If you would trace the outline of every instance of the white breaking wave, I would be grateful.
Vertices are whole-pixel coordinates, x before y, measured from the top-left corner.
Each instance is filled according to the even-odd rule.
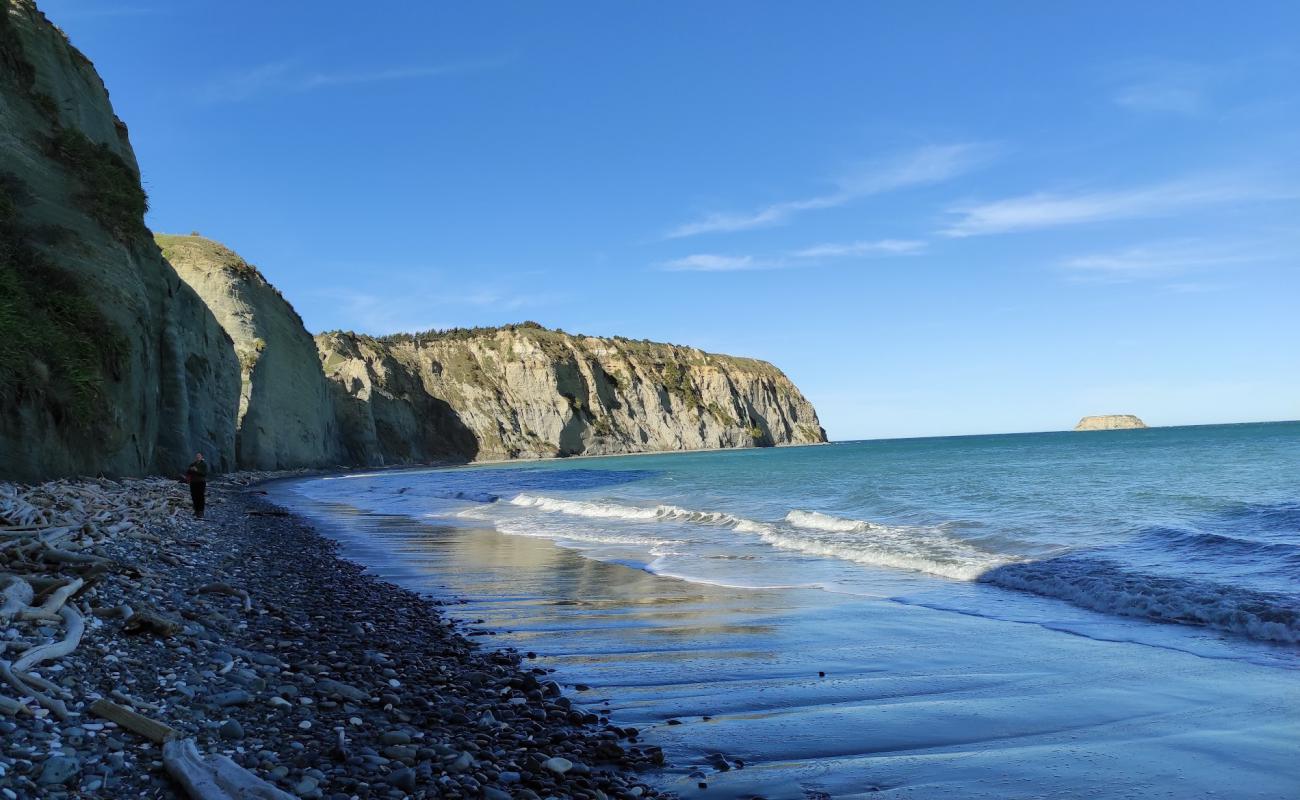
[[[833,557],[873,566],[912,570],[964,581],[974,580],[989,570],[1013,562],[1015,558],[983,551],[965,541],[947,534],[937,527],[917,526],[893,526],[861,520],[841,518],[817,512],[791,510],[784,520],[794,530],[787,532],[771,526],[758,534],[771,545],[812,554]]]
[[[858,532],[884,527],[873,523],[861,520],[841,518],[819,512],[811,511],[792,510],[786,514],[786,521],[793,526],[803,528],[834,532]]]
[[[700,524],[734,527],[747,521],[733,515],[721,512],[695,511],[671,505],[645,506],[634,506],[622,504],[569,500],[524,494],[520,494],[509,502],[513,505],[536,508],[546,511],[562,513],[574,516],[642,521],[652,521],[656,520],[693,522]]]
[[[1018,560],[984,551],[935,527],[886,525],[867,521],[841,518],[817,512],[793,510],[779,523],[760,522],[723,512],[693,510],[671,505],[639,506],[605,502],[573,500],[521,494],[509,501],[512,505],[580,517],[638,522],[683,522],[727,528],[738,533],[753,535],[767,544],[780,549],[833,558],[876,567],[910,570],[970,582],[990,570]],[[552,537],[562,538],[570,534],[555,532]]]

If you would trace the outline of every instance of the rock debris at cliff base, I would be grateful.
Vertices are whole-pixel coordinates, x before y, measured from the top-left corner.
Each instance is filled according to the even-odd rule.
[[[229,768],[293,796],[309,798],[539,797],[632,798],[657,794],[629,770],[661,764],[659,749],[639,743],[634,729],[620,729],[574,706],[546,674],[512,652],[480,649],[443,618],[433,602],[364,575],[360,567],[336,558],[332,544],[232,480],[212,484],[208,520],[196,523],[186,513],[183,485],[157,481],[61,482],[38,491],[0,484],[9,495],[60,508],[60,529],[71,515],[86,513],[98,536],[77,529],[64,542],[78,558],[28,564],[6,555],[4,573],[22,571],[39,590],[23,604],[41,606],[58,587],[83,582],[62,599],[85,623],[74,650],[31,669],[25,684],[64,704],[66,716],[29,697],[11,697],[0,715],[0,793],[7,797],[184,797],[163,763],[175,770],[182,741],[209,759],[227,755]],[[3,659],[11,664],[30,648],[62,640],[69,632],[55,619],[10,619],[3,623]],[[116,710],[133,713],[156,725],[133,733]],[[128,514],[113,515],[133,497],[146,499]]]

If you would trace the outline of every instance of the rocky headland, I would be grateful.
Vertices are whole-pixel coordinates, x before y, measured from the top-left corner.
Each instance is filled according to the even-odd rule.
[[[1141,429],[1149,427],[1141,419],[1134,415],[1128,414],[1115,414],[1113,415],[1105,415],[1085,416],[1077,423],[1073,430],[1078,431],[1117,430],[1124,429]]]
[[[176,473],[200,450],[218,472],[399,464],[449,459],[520,458],[825,442],[815,409],[784,374],[766,362],[639,340],[573,335],[531,324],[377,337],[343,331],[312,335],[287,299],[258,270],[229,248],[198,235],[154,235],[143,222],[148,205],[125,123],[118,119],[93,64],[28,0],[7,0],[0,30],[0,253],[0,478],[31,480],[90,474],[133,476]]]

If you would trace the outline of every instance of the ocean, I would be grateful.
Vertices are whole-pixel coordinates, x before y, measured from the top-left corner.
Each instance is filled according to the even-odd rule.
[[[580,459],[313,478],[279,486],[275,499],[315,519],[344,543],[345,553],[399,584],[464,603],[453,610],[491,644],[531,651],[565,683],[592,687],[574,697],[664,747],[672,766],[658,780],[686,796],[847,797],[1300,796],[1300,431],[1300,422],[848,442],[819,446]]]

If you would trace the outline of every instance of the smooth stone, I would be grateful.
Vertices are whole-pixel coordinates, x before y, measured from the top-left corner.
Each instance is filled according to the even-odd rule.
[[[409,768],[403,768],[394,771],[387,776],[387,782],[399,789],[409,792],[414,791],[416,787],[416,774],[414,770]]]
[[[244,730],[238,720],[230,719],[221,724],[218,733],[223,739],[232,740],[242,740],[245,735]]]
[[[65,756],[54,756],[45,761],[37,781],[39,785],[51,786],[65,784],[78,774],[82,765],[74,758]]]
[[[244,704],[251,702],[252,697],[247,691],[241,690],[233,690],[212,695],[208,698],[210,703],[219,707]]]
[[[445,766],[446,771],[454,774],[463,772],[471,768],[474,763],[473,757],[468,752],[460,754],[454,761]]]
[[[573,768],[573,762],[561,757],[552,757],[542,763],[543,768],[555,773],[563,775]]]

